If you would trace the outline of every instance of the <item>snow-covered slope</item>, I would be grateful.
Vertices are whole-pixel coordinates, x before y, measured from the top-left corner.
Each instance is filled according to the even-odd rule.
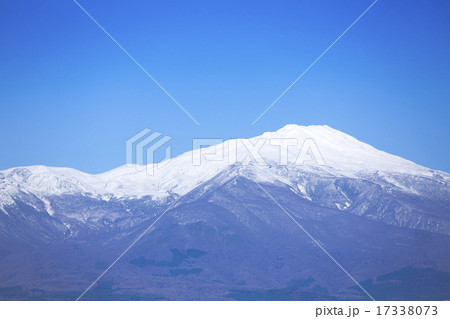
[[[292,175],[308,172],[339,177],[361,178],[367,175],[376,174],[395,186],[407,191],[415,191],[409,186],[405,186],[397,179],[391,176],[403,174],[425,178],[436,178],[447,183],[450,179],[450,174],[431,170],[404,159],[376,149],[350,136],[328,126],[309,126],[287,125],[276,132],[267,132],[260,136],[249,139],[232,140],[197,151],[190,151],[170,160],[158,169],[155,165],[153,176],[146,173],[146,168],[123,166],[101,174],[92,175],[68,168],[55,168],[40,166],[13,168],[0,172],[0,203],[5,204],[11,203],[13,197],[17,192],[31,193],[41,198],[51,195],[72,194],[86,194],[93,197],[103,197],[132,198],[150,196],[157,200],[172,194],[182,195],[233,165],[239,165],[246,168],[238,172],[263,182],[271,182],[280,181],[287,184],[291,184]],[[281,140],[290,143],[288,148],[287,163],[283,163],[284,149],[278,145]],[[302,146],[306,161],[297,162],[302,150]],[[318,151],[321,158],[315,158],[314,150]],[[315,147],[308,150],[308,145]],[[256,155],[257,150],[261,158]]]
[[[73,169],[38,166],[15,168],[0,172],[0,299],[27,299],[76,298],[114,260],[137,238],[143,237],[120,262],[120,270],[107,273],[110,283],[89,292],[90,298],[114,298],[113,293],[129,293],[133,300],[146,287],[145,298],[185,299],[244,299],[261,289],[268,292],[267,298],[283,296],[286,300],[333,298],[351,299],[355,294],[354,283],[309,240],[291,219],[296,220],[372,292],[374,283],[380,283],[380,292],[374,296],[381,300],[388,289],[385,282],[373,278],[383,275],[401,293],[397,298],[412,299],[408,292],[436,291],[435,299],[447,299],[450,263],[447,250],[450,237],[450,174],[432,170],[378,150],[330,127],[288,125],[281,129],[251,139],[233,140],[197,151],[187,152],[159,166],[137,167],[123,166],[101,174],[90,175]],[[292,217],[288,217],[273,200],[272,196]],[[281,141],[291,144],[287,149],[280,146]],[[405,282],[420,284],[412,288],[401,281]],[[153,224],[152,229],[142,236],[143,231]],[[416,267],[412,273],[406,267]],[[438,289],[432,285],[441,282]]]

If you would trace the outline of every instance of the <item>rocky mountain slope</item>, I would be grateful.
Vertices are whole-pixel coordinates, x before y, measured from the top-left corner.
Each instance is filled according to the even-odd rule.
[[[288,125],[280,130],[247,140],[233,140],[181,155],[155,168],[155,175],[147,175],[145,167],[121,167],[101,174],[91,175],[68,168],[53,168],[41,166],[13,168],[0,173],[0,299],[75,299],[136,238],[163,212],[170,208],[165,215],[119,263],[86,295],[85,299],[320,299],[363,299],[368,298],[305,234],[268,195],[269,194],[306,229],[378,299],[449,299],[450,257],[448,253],[450,240],[450,174],[423,167],[404,159],[378,150],[328,126],[307,126]]]

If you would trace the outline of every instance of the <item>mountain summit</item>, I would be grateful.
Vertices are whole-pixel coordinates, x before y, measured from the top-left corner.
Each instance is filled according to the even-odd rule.
[[[234,165],[251,166],[261,166],[258,173],[263,177],[286,181],[283,171],[278,175],[274,166],[279,166],[283,156],[283,151],[287,151],[286,169],[302,172],[314,172],[320,174],[352,178],[367,174],[377,174],[388,178],[388,174],[403,174],[425,178],[435,178],[448,182],[450,174],[429,169],[402,158],[378,150],[346,134],[325,125],[302,126],[290,124],[274,132],[267,132],[254,138],[230,140],[198,151],[189,151],[175,158],[170,159],[162,168],[156,168],[157,164],[148,164],[155,167],[156,173],[152,176],[146,173],[145,167],[123,166],[101,174],[92,175],[68,168],[57,168],[41,166],[14,168],[0,172],[2,178],[0,184],[4,191],[0,200],[11,202],[10,196],[20,190],[38,195],[55,195],[81,193],[120,197],[138,197],[149,196],[163,198],[172,194],[183,195],[196,186]],[[303,151],[305,156],[301,163],[295,163]],[[321,158],[315,158],[311,151],[317,151]],[[407,186],[396,185],[406,190]]]
[[[448,299],[450,283],[450,260],[448,256],[450,229],[450,174],[423,167],[400,157],[388,154],[328,126],[309,126],[288,125],[275,132],[268,132],[254,138],[229,140],[213,145],[198,144],[198,148],[160,164],[149,164],[155,175],[146,174],[147,167],[123,166],[101,174],[88,174],[73,169],[36,166],[13,168],[0,172],[0,274],[0,299],[74,299],[128,247],[150,225],[154,225],[109,273],[105,281],[86,295],[87,299],[202,299],[268,300],[329,299],[363,299],[367,297],[297,226],[292,219],[303,226],[365,286],[376,299],[423,299],[421,293],[431,289],[426,283],[438,278],[442,285],[426,296],[432,299]]]

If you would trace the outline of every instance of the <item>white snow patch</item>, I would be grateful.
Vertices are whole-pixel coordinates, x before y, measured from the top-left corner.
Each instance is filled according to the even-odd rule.
[[[310,201],[312,201],[311,197],[309,195],[306,190],[305,186],[299,183],[298,185],[297,183],[297,187],[300,192],[303,196],[305,198],[309,200]]]
[[[51,206],[51,204],[49,200],[45,198],[40,198],[44,204],[45,206],[46,212],[51,216],[55,213]]]

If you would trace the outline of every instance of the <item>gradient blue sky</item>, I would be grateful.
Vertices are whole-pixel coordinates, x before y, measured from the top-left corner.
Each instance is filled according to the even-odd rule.
[[[145,127],[173,136],[172,145],[175,154],[190,150],[192,137],[226,138],[255,136],[267,131],[276,130],[288,123],[304,125],[327,124],[387,152],[399,155],[425,166],[450,172],[449,125],[450,111],[450,0],[380,0],[255,126],[249,126],[269,104],[371,4],[372,0],[222,1],[120,1],[78,0],[155,78],[157,78],[202,125],[197,127],[71,0],[2,1],[0,12],[0,101],[1,115],[0,138],[0,169],[26,165],[68,166],[95,174],[125,164],[125,140]]]

